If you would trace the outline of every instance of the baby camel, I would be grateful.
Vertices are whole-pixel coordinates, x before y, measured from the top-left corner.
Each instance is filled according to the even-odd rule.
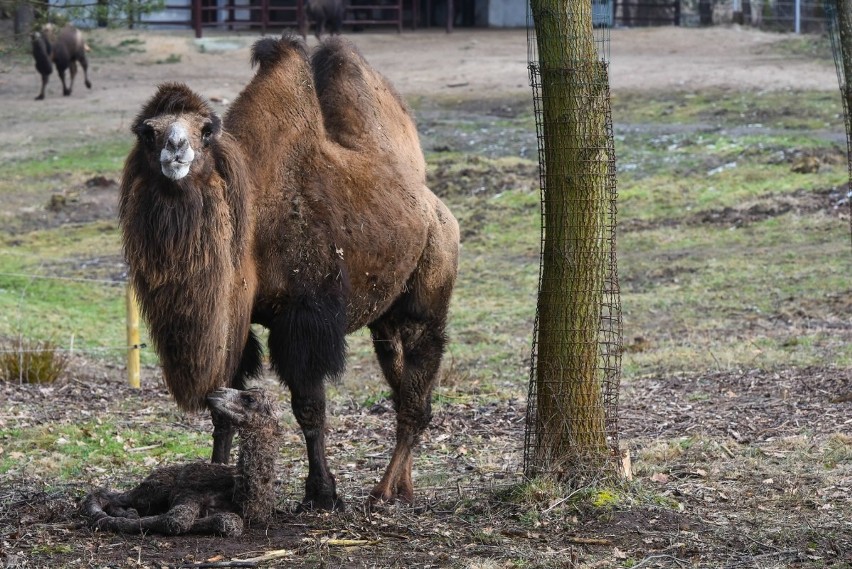
[[[237,466],[199,462],[158,468],[136,487],[123,493],[99,489],[86,496],[81,505],[82,513],[89,518],[92,528],[119,533],[133,533],[152,532],[172,535],[185,533],[216,534],[228,536],[241,536],[244,524],[269,522],[274,512],[275,459],[278,453],[281,432],[277,415],[278,406],[266,392],[260,389],[239,390],[222,388],[211,393],[207,398],[209,406],[234,425],[241,440]]]

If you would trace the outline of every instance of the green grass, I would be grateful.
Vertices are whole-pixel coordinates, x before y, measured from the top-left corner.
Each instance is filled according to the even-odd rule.
[[[684,369],[745,365],[779,365],[852,361],[852,350],[823,330],[779,324],[797,301],[808,299],[812,318],[838,318],[828,298],[848,291],[848,224],[826,211],[799,215],[794,211],[751,222],[742,227],[698,222],[699,214],[772,203],[779,198],[839,186],[846,182],[845,149],[825,136],[825,129],[841,129],[838,99],[829,93],[779,92],[747,95],[726,93],[638,95],[614,101],[613,117],[632,126],[620,129],[616,143],[619,171],[619,255],[625,343],[639,336],[650,341],[649,347],[625,354],[625,375],[661,368]],[[540,224],[537,163],[512,157],[485,158],[461,152],[429,154],[429,181],[458,217],[463,235],[459,278],[450,315],[448,362],[473,390],[512,397],[524,391],[535,308],[539,258]],[[124,297],[120,287],[0,276],[0,336],[25,335],[62,342],[74,336],[77,346],[107,347],[124,345]],[[106,255],[121,256],[117,223],[103,222],[1,235],[0,272],[104,278],[108,275],[79,261]],[[101,175],[117,180],[129,145],[126,136],[117,137],[10,164],[0,182],[0,196],[43,204],[45,191]],[[374,358],[367,334],[350,339],[351,366],[366,365]],[[818,156],[821,165],[818,172],[803,174],[791,170],[796,155]],[[531,124],[531,115],[522,112],[506,125]],[[381,385],[357,395],[364,400],[380,396]],[[475,122],[467,121],[464,130],[477,131]],[[745,128],[760,120],[761,128]]]
[[[830,91],[810,92],[780,91],[752,92],[735,92],[712,89],[695,93],[677,92],[659,92],[651,96],[628,93],[613,95],[612,112],[614,123],[641,124],[689,125],[734,128],[740,129],[761,127],[782,130],[824,130],[843,129],[843,117],[839,92]]]
[[[36,185],[33,189],[41,188],[40,184],[60,176],[112,175],[118,176],[132,144],[130,136],[122,132],[116,134],[114,138],[107,138],[93,142],[89,139],[82,138],[80,143],[71,145],[60,150],[54,148],[42,149],[39,155],[32,158],[3,165],[3,177],[0,181],[0,195],[14,191],[20,191],[19,184],[23,182]]]
[[[0,456],[0,476],[18,471],[37,470],[40,476],[47,478],[73,479],[117,466],[128,467],[135,472],[148,472],[152,463],[167,463],[207,458],[208,434],[203,432],[183,432],[179,435],[171,428],[138,429],[122,427],[114,423],[88,420],[72,424],[52,424],[6,429],[0,429],[0,442],[5,450]],[[143,453],[133,450],[141,447],[146,447]]]

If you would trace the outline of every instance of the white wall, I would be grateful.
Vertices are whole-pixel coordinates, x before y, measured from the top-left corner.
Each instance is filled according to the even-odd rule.
[[[491,27],[526,27],[527,21],[527,0],[488,0],[487,25]]]

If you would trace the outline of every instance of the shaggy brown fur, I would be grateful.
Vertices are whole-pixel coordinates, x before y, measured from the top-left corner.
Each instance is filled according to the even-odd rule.
[[[73,26],[69,25],[60,30],[58,37],[54,38],[55,30],[51,24],[47,24],[41,31],[32,33],[32,51],[35,61],[35,66],[42,78],[41,90],[36,100],[44,100],[45,88],[54,63],[62,82],[63,88],[63,95],[67,96],[71,94],[77,71],[77,61],[83,67],[85,86],[91,90],[91,83],[87,76],[88,64],[86,53],[86,46],[81,32]],[[65,73],[66,69],[70,69],[70,82],[66,87]]]
[[[363,59],[349,42],[338,39],[327,41],[315,55],[312,69],[301,41],[286,37],[258,41],[252,54],[259,71],[230,107],[221,129],[209,108],[184,86],[165,85],[139,115],[134,127],[140,139],[127,161],[122,187],[121,218],[129,269],[162,361],[166,381],[180,406],[191,410],[202,406],[204,394],[224,383],[240,388],[260,368],[259,345],[249,328],[250,320],[268,328],[271,365],[291,390],[293,410],[305,436],[310,464],[304,504],[309,507],[341,507],[325,455],[325,381],[340,376],[345,365],[345,334],[368,325],[397,409],[397,443],[389,468],[372,493],[373,500],[412,500],[411,450],[431,418],[430,397],[445,344],[446,316],[457,269],[458,225],[448,209],[425,187],[425,167],[414,123],[398,95]],[[227,461],[231,434],[214,413],[214,461]]]
[[[156,532],[165,534],[208,533],[236,536],[241,534],[244,524],[269,522],[274,514],[275,502],[275,460],[278,453],[281,433],[277,417],[277,403],[264,391],[256,389],[242,391],[224,388],[210,394],[208,401],[211,407],[235,426],[240,436],[239,458],[236,466],[202,463],[169,466],[157,469],[136,487],[126,492],[120,493],[99,489],[86,496],[81,505],[81,512],[88,517],[93,528],[120,533]]]

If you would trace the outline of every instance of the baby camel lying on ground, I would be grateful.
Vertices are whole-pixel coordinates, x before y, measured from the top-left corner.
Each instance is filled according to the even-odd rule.
[[[89,518],[92,528],[120,533],[152,532],[166,534],[197,533],[236,536],[241,535],[244,524],[269,522],[274,512],[275,502],[275,459],[278,453],[281,432],[278,422],[276,402],[264,391],[259,389],[239,390],[224,388],[211,392],[207,399],[210,408],[228,419],[235,427],[240,439],[239,457],[236,466],[199,462],[158,468],[136,487],[123,493],[99,489],[86,496],[81,505],[82,513]]]

